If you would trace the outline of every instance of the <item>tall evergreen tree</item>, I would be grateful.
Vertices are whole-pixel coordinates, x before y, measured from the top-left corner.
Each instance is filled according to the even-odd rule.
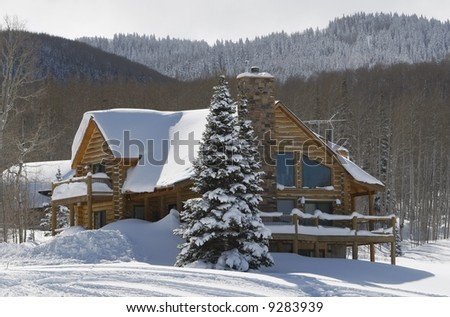
[[[182,266],[198,261],[210,264],[213,268],[232,269],[243,271],[257,268],[262,265],[271,265],[272,261],[267,246],[268,232],[264,228],[255,208],[261,199],[257,194],[252,194],[251,188],[258,187],[259,173],[252,175],[251,171],[258,165],[243,158],[248,154],[241,153],[244,142],[239,142],[239,136],[246,129],[240,129],[235,114],[235,104],[230,96],[228,84],[223,76],[218,85],[214,87],[206,128],[200,145],[199,156],[194,165],[195,173],[193,190],[200,194],[201,198],[191,199],[186,202],[182,216],[183,226],[174,232],[182,236],[186,241],[179,246],[181,250],[175,265]]]
[[[242,223],[243,228],[242,233],[239,237],[240,249],[240,253],[245,254],[249,262],[251,268],[257,268],[261,266],[269,266],[273,265],[273,260],[268,252],[268,248],[270,233],[265,227],[260,217],[260,211],[257,207],[262,200],[260,193],[264,190],[260,185],[263,175],[259,152],[257,148],[257,142],[251,121],[248,117],[248,108],[247,100],[241,99],[239,103],[238,137],[240,154],[242,157],[240,165],[243,176],[242,184],[245,186],[245,192],[239,197],[243,202],[243,208],[242,213],[245,214]]]

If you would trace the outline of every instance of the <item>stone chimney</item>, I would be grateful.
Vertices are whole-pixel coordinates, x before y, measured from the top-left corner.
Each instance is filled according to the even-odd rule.
[[[238,99],[245,98],[248,103],[248,114],[249,118],[252,122],[255,133],[258,139],[258,147],[263,168],[265,174],[262,185],[264,191],[261,194],[263,201],[258,208],[263,211],[273,211],[277,210],[276,199],[277,190],[276,177],[276,142],[274,133],[275,119],[275,101],[274,97],[275,79],[272,75],[266,72],[260,72],[259,67],[252,67],[250,72],[241,73],[237,76],[238,94]]]

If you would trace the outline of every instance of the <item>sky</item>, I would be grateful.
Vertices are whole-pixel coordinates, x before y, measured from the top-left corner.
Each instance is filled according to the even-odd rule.
[[[450,20],[450,0],[338,0],[228,0],[224,1],[208,0],[43,0],[0,0],[0,12],[2,16],[16,16],[25,23],[27,31],[41,32],[72,39],[87,36],[100,36],[111,38],[117,33],[134,33],[195,40],[205,40],[212,45],[217,40],[252,39],[256,36],[261,36],[276,32],[284,31],[288,33],[300,32],[308,28],[325,28],[332,19],[360,12],[371,13],[382,12],[386,13],[415,14],[444,21]]]

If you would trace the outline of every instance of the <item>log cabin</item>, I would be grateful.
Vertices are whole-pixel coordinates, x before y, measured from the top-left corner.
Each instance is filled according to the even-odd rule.
[[[52,206],[55,216],[57,205],[67,205],[70,209],[70,224],[95,229],[120,219],[133,218],[155,221],[165,216],[172,208],[182,210],[184,201],[197,195],[191,191],[193,170],[192,163],[205,126],[208,109],[172,112],[137,109],[113,109],[102,111],[85,112],[73,142],[71,163],[76,173],[70,180],[53,184]],[[239,98],[247,98],[249,115],[254,127],[264,171],[262,202],[260,206],[264,220],[268,225],[282,222],[283,216],[292,217],[292,210],[300,210],[305,214],[313,215],[317,211],[330,215],[352,215],[357,209],[356,202],[358,197],[367,197],[368,216],[375,216],[374,199],[377,192],[384,190],[384,184],[366,172],[350,160],[347,150],[328,141],[315,133],[286,106],[274,96],[275,78],[270,74],[253,67],[250,71],[237,76]],[[336,242],[331,237],[310,240],[307,236],[276,231],[277,226],[273,226],[271,249],[275,251],[289,251],[318,256],[344,257],[346,246],[355,246],[355,241],[350,239]],[[364,239],[357,244],[370,244],[372,249],[379,239]],[[53,217],[53,233],[57,232],[56,217]],[[331,223],[321,219],[320,226]],[[294,228],[301,228],[296,221]]]

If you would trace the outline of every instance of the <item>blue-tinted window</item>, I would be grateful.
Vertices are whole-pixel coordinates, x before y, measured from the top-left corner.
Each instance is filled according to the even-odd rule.
[[[331,186],[331,169],[328,167],[319,163],[319,162],[312,160],[305,156],[303,156],[302,166],[303,186],[304,187],[314,188],[319,187]]]
[[[106,225],[106,211],[98,211],[94,213],[94,229],[98,229]]]
[[[287,215],[290,215],[293,209],[296,208],[296,202],[295,200],[287,199],[277,199],[277,211]]]
[[[294,152],[283,152],[277,154],[277,183],[286,186],[295,186],[295,171]]]

